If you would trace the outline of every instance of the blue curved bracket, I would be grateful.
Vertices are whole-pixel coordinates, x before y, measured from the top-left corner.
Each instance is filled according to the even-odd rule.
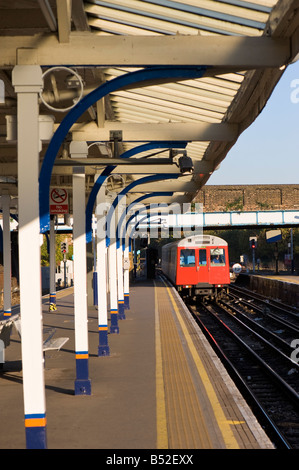
[[[92,218],[93,208],[95,203],[96,197],[103,183],[116,167],[116,165],[108,165],[103,171],[94,184],[94,185],[89,196],[86,208],[86,241],[87,243],[92,241]],[[185,148],[188,142],[162,141],[160,142],[152,142],[135,147],[123,153],[120,157],[125,159],[142,152],[156,148]]]
[[[147,213],[142,219],[136,223],[131,232],[132,235],[132,233],[135,229],[136,231],[137,226],[145,220],[154,215],[153,213]],[[135,216],[137,214],[133,214],[128,220],[126,226],[126,231],[128,230],[128,226],[130,222]],[[141,212],[150,208],[150,206],[145,206],[145,208],[142,208],[140,212]],[[129,235],[130,239],[131,237],[131,235]]]
[[[121,200],[130,190],[139,185],[148,183],[156,181],[171,179],[177,179],[179,176],[179,174],[156,174],[141,178],[135,181],[134,181],[121,191],[118,195],[114,200],[111,206],[107,215],[106,228],[106,246],[108,247],[110,244],[110,230],[111,220],[114,212],[117,205]]]
[[[40,229],[42,233],[49,229],[49,223],[50,219],[49,210],[49,198],[51,177],[54,164],[58,151],[71,127],[86,110],[96,102],[115,90],[124,89],[131,87],[145,86],[147,82],[159,81],[177,81],[195,78],[199,78],[203,76],[207,68],[206,66],[169,66],[159,67],[150,67],[123,75],[106,82],[87,95],[72,108],[72,109],[64,118],[54,134],[47,149],[41,168],[39,180],[39,199]]]
[[[141,220],[136,223],[132,229],[130,235],[129,233],[129,238],[132,238],[132,235],[133,233],[136,229],[139,224],[140,223],[149,218],[150,216],[150,214],[146,214]],[[147,209],[150,207],[148,206],[145,208]]]
[[[18,221],[18,216],[15,214],[10,213],[10,217],[13,218],[17,223]],[[1,214],[3,211],[1,208],[0,210]]]
[[[125,232],[122,237],[119,234],[124,218],[133,207],[135,205],[146,199],[153,197],[168,196],[172,196],[174,192],[154,192],[152,193],[141,196],[131,203],[121,215],[119,221],[117,225],[116,234],[116,238],[117,248],[121,247],[120,246],[120,241],[122,238],[122,246],[124,249],[125,237]]]

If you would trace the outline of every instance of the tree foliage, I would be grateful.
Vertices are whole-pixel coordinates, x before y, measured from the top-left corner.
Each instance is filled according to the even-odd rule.
[[[67,237],[68,243],[68,251],[66,254],[66,259],[71,260],[73,255],[73,247],[71,239],[71,237],[64,235],[56,235],[55,240],[56,248],[55,252],[56,258],[56,266],[60,264],[61,261],[63,261],[63,254],[61,251],[61,243],[65,241]],[[48,239],[46,235],[44,235],[43,238],[43,243],[41,247],[41,265],[44,266],[49,266],[49,243]]]

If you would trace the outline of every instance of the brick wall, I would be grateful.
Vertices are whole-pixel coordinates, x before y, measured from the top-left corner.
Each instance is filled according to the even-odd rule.
[[[211,185],[205,185],[199,192],[194,202],[199,202],[203,204],[205,212],[230,211],[239,210],[243,211],[260,210],[299,210],[299,185],[225,185],[221,186]]]

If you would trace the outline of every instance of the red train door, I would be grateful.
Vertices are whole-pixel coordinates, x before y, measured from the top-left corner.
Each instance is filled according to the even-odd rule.
[[[216,248],[211,248],[210,253],[210,284],[224,284],[227,282],[227,278],[226,274],[228,270],[228,266],[226,254],[224,247],[214,247]]]
[[[208,283],[209,281],[209,269],[207,252],[206,248],[200,248],[198,251],[198,255],[197,276],[197,283]]]
[[[177,280],[177,285],[192,285],[196,282],[197,274],[197,263],[195,249],[184,248],[180,248],[179,253],[178,265]]]

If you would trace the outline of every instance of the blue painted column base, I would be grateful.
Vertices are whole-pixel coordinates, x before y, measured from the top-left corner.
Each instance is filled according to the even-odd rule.
[[[130,307],[129,294],[124,294],[124,307],[125,309],[130,310]]]
[[[77,377],[75,381],[75,395],[91,395],[91,382],[89,378],[88,377],[88,353],[87,353],[79,352],[81,353],[76,353],[76,367]]]
[[[119,333],[118,318],[118,310],[116,309],[111,309],[110,314],[111,312],[111,318],[110,333],[113,334],[117,334]]]
[[[5,310],[3,314],[4,317],[6,318],[11,317],[11,310]]]
[[[121,321],[122,320],[126,318],[124,308],[124,300],[119,300],[118,303],[118,317]]]
[[[46,422],[46,417],[44,413],[40,414],[25,415],[25,423],[26,445],[26,449],[47,449]]]
[[[31,428],[26,428],[26,448],[29,449],[47,449],[46,428],[47,427],[29,427]]]
[[[110,349],[108,343],[108,327],[106,326],[99,325],[99,341],[98,352],[98,356],[109,356],[110,354]]]
[[[75,382],[75,395],[91,395],[91,383],[90,379],[76,379]]]
[[[49,306],[49,311],[53,311],[57,310],[56,299],[56,293],[50,293]]]

